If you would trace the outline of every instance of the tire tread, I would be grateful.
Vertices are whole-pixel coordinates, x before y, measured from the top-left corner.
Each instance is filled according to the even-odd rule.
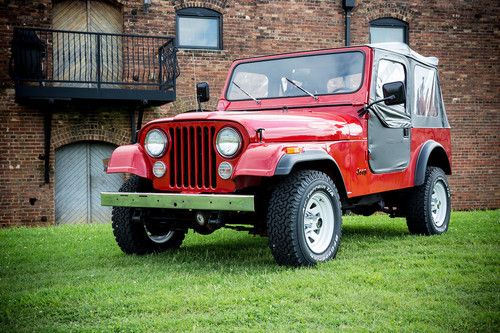
[[[169,249],[176,249],[180,247],[185,237],[186,231],[175,231],[173,236],[166,243],[160,244],[154,243],[147,237],[146,232],[142,224],[131,221],[130,214],[130,208],[124,207],[113,207],[112,214],[112,227],[116,242],[122,251],[127,254],[134,254],[141,255],[162,252]],[[144,180],[137,176],[132,176],[120,188],[119,192],[139,192],[148,187]]]
[[[326,181],[332,186],[335,198],[340,202],[339,194],[332,180],[325,174],[319,171],[311,170],[302,170],[291,174],[278,184],[271,196],[269,203],[267,217],[268,224],[269,246],[274,257],[277,263],[281,265],[294,266],[309,266],[314,264],[301,253],[297,231],[298,209],[288,209],[291,207],[299,207],[308,185],[312,182],[319,179]]]
[[[435,186],[432,180],[440,176],[446,179],[444,172],[440,167],[429,166],[426,171],[424,184],[417,186],[410,190],[406,203],[406,219],[409,232],[412,234],[431,235],[436,233],[431,226],[432,220],[430,209],[427,208],[432,190],[431,186]],[[451,201],[447,203],[451,206]]]

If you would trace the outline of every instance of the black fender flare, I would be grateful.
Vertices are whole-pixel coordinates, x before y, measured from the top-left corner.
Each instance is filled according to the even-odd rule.
[[[449,168],[450,165],[449,158],[443,146],[437,142],[432,140],[428,140],[430,141],[425,142],[420,150],[417,160],[414,177],[414,185],[419,186],[423,184],[425,180],[425,176],[427,167],[429,162],[429,159],[432,153],[436,150],[441,150],[444,155],[446,156],[446,160],[448,164],[448,170],[443,170],[448,174],[450,173]]]
[[[319,150],[307,150],[301,153],[297,154],[286,154],[281,157],[276,167],[274,175],[276,176],[287,175],[292,171],[295,165],[302,162],[321,161],[327,160],[332,162],[338,167],[336,162],[326,151],[317,149]]]
[[[277,176],[284,176],[290,174],[296,165],[306,162],[324,162],[331,163],[333,169],[329,170],[325,170],[336,184],[337,188],[341,194],[341,196],[347,197],[348,191],[342,172],[334,158],[328,154],[325,150],[317,149],[307,150],[299,154],[286,154],[281,157],[276,167],[274,175]]]

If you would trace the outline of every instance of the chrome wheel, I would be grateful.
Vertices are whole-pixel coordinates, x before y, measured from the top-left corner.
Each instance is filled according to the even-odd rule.
[[[304,232],[306,244],[313,253],[320,254],[327,250],[332,241],[334,230],[335,221],[334,220],[334,212],[331,200],[325,193],[318,191],[312,195],[305,206],[304,227]]]
[[[431,212],[433,221],[436,227],[441,227],[444,223],[446,218],[448,205],[447,190],[446,192],[445,184],[439,179],[434,185],[431,197]]]
[[[168,232],[164,235],[156,235],[152,234],[147,228],[145,224],[144,227],[144,228],[149,239],[155,243],[160,244],[161,244],[165,243],[171,239],[174,234],[173,230]]]

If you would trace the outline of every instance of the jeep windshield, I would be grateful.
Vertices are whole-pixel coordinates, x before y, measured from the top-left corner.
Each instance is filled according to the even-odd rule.
[[[236,66],[234,70],[227,90],[226,99],[232,101],[253,100],[257,102],[262,99],[310,96],[314,98],[322,95],[343,94],[355,92],[361,87],[364,69],[364,53],[357,51],[314,55],[308,55],[243,63]]]

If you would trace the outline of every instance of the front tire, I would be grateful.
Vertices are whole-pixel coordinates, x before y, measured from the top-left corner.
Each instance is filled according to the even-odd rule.
[[[448,181],[446,175],[443,170],[437,167],[428,167],[425,178],[425,183],[412,189],[407,201],[407,225],[411,234],[421,234],[428,235],[441,234],[447,231],[449,225],[451,210],[451,199]]]
[[[270,199],[267,216],[267,221],[270,249],[277,263],[281,265],[294,266],[309,266],[332,259],[336,256],[340,243],[342,219],[341,207],[339,195],[334,183],[327,175],[321,172],[312,170],[303,170],[291,174],[275,188]]]
[[[141,212],[135,208],[123,207],[113,207],[112,214],[112,225],[113,231],[117,244],[124,253],[141,255],[162,252],[171,249],[177,249],[181,245],[186,233],[185,231],[171,230],[167,230],[162,233],[152,233],[143,219],[137,218]],[[119,191],[122,192],[146,192],[152,190],[150,185],[145,179],[135,176],[131,176],[122,186]]]

